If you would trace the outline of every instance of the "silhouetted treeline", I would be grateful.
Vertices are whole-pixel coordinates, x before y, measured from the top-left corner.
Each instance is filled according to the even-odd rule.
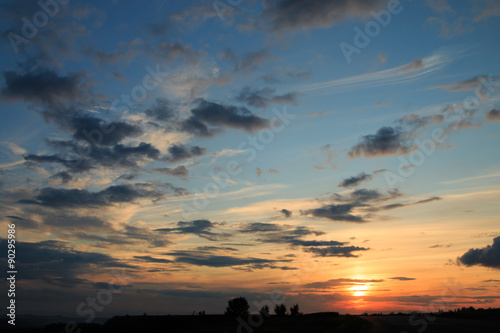
[[[500,320],[500,309],[496,308],[487,308],[489,309],[480,308],[476,309],[472,306],[468,308],[464,307],[453,310],[447,311],[441,311],[436,314],[443,317],[458,318],[477,319]]]

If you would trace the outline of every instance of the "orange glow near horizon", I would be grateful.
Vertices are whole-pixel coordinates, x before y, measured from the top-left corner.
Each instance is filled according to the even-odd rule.
[[[366,292],[369,288],[369,286],[365,284],[362,284],[354,286],[350,288],[349,288],[352,292],[353,290],[353,295],[357,297],[364,296],[366,295]]]

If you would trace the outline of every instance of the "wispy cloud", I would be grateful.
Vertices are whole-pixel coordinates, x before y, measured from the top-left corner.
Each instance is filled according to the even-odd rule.
[[[456,59],[464,54],[465,50],[460,47],[449,47],[440,49],[430,56],[422,59],[417,59],[407,64],[400,66],[372,73],[368,73],[351,77],[322,82],[309,85],[299,88],[299,92],[312,92],[319,91],[322,93],[335,93],[349,91],[377,86],[392,85],[400,84],[415,81],[441,69]]]
[[[479,176],[469,177],[452,180],[446,181],[441,181],[440,184],[446,184],[444,185],[455,184],[465,182],[473,180],[483,179],[500,177],[500,173],[494,173],[496,174],[491,174]]]

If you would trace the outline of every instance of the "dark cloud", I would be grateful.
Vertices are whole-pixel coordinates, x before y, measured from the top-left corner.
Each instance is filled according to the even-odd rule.
[[[351,214],[351,212],[356,206],[352,204],[332,204],[328,205],[324,205],[323,207],[319,208],[302,211],[302,215],[310,215],[314,217],[325,218],[329,219],[333,221],[342,221],[358,223],[362,223],[367,222],[363,217]]]
[[[112,229],[109,223],[101,218],[96,216],[78,216],[74,214],[59,214],[55,215],[46,215],[42,218],[45,225],[68,228],[71,227],[88,230],[91,229],[97,229],[103,232],[112,230]]]
[[[283,230],[283,227],[279,225],[270,223],[265,223],[255,222],[257,223],[252,223],[246,224],[242,229],[241,227],[240,232],[247,233],[268,232],[275,231],[279,231]]]
[[[371,209],[371,211],[382,210],[388,210],[406,207],[415,205],[428,203],[440,200],[442,200],[442,198],[438,197],[432,197],[427,199],[426,199],[415,202],[407,203],[396,203],[394,204],[386,205],[382,207]]]
[[[362,183],[370,180],[374,177],[373,176],[365,173],[364,172],[355,176],[345,179],[340,183],[336,186],[348,188],[352,188],[357,186]]]
[[[135,137],[143,133],[142,129],[138,126],[119,121],[110,122],[106,122],[102,119],[88,115],[81,115],[75,114],[75,115],[68,117],[68,129],[74,132],[73,137],[78,140],[86,141],[94,145],[98,144],[108,146],[116,145],[124,139],[130,137]]]
[[[9,219],[17,225],[18,225],[22,228],[29,229],[35,229],[40,227],[39,223],[30,219],[20,218],[22,217],[14,216],[10,215],[5,217]]]
[[[388,279],[394,280],[405,281],[409,281],[416,280],[415,278],[403,277],[392,277]]]
[[[380,283],[385,281],[382,279],[358,279],[342,278],[337,279],[332,279],[327,281],[319,282],[315,282],[309,283],[302,285],[303,288],[310,289],[330,289],[339,287],[352,286],[364,285],[368,283]]]
[[[170,176],[172,176],[180,178],[186,181],[189,173],[188,169],[184,166],[178,166],[174,168],[155,168],[154,171],[160,173]]]
[[[399,128],[397,127],[383,127],[378,130],[376,134],[362,136],[359,143],[351,148],[350,152],[348,154],[350,158],[358,158],[363,155],[366,157],[374,157],[390,155],[405,155],[412,151],[414,147],[408,140],[408,135]]]
[[[228,237],[228,234],[218,233],[214,233],[210,231],[217,227],[221,223],[214,223],[208,220],[195,220],[186,222],[184,221],[179,221],[176,228],[164,228],[154,229],[156,231],[164,233],[187,234],[193,234],[198,236],[209,240],[214,241],[220,240]]]
[[[139,168],[140,163],[147,160],[155,160],[160,158],[160,151],[152,145],[148,143],[142,142],[137,146],[127,146],[119,144],[112,147],[90,146],[83,146],[74,141],[48,141],[49,146],[62,152],[54,155],[38,155],[30,154],[23,157],[28,161],[32,161],[38,163],[58,163],[64,165],[73,172],[81,172],[100,167],[113,168],[122,168],[135,169]]]
[[[206,149],[198,146],[188,147],[184,145],[180,144],[174,144],[168,148],[169,156],[165,159],[171,162],[176,162],[191,158],[196,157],[203,155],[206,151]]]
[[[494,109],[493,109],[489,111],[486,116],[486,119],[491,122],[496,121],[500,121],[500,110]]]
[[[305,30],[313,28],[328,28],[337,24],[348,18],[355,16],[368,17],[371,11],[382,8],[387,2],[383,0],[264,0],[264,10],[261,15],[262,19],[268,22],[270,30],[276,32],[299,30]]]
[[[280,212],[285,216],[283,217],[289,218],[291,217],[292,213],[293,212],[286,209],[282,209]]]
[[[5,84],[0,91],[1,100],[14,101],[20,100],[28,102],[39,103],[43,105],[52,107],[57,106],[64,102],[72,101],[76,100],[85,94],[82,88],[82,81],[87,74],[84,72],[76,73],[70,73],[66,76],[61,76],[53,70],[41,68],[32,72],[26,71],[6,71],[3,73]]]
[[[67,243],[55,240],[49,240],[35,243],[17,241],[16,244],[18,251],[16,259],[19,261],[19,265],[22,270],[20,277],[24,280],[41,280],[50,284],[66,287],[73,287],[78,284],[87,281],[78,277],[82,275],[101,272],[110,268],[135,268],[135,267],[102,253],[77,251],[69,247]],[[0,258],[6,258],[7,252],[0,253]]]
[[[158,98],[152,106],[148,109],[144,111],[147,116],[161,122],[168,121],[172,120],[176,116],[176,112],[173,104],[169,100],[162,98]]]
[[[259,108],[267,108],[271,104],[288,104],[297,105],[298,94],[294,92],[281,95],[275,95],[275,89],[270,88],[256,89],[252,89],[249,87],[245,87],[236,98],[237,101],[243,102],[252,107]]]
[[[436,244],[428,247],[431,248],[444,248],[444,247],[448,248],[452,246],[452,244],[448,244],[444,245],[440,244]]]
[[[252,132],[268,127],[269,120],[261,118],[251,113],[248,109],[240,107],[230,106],[210,102],[203,99],[197,99],[198,106],[191,110],[192,115],[180,125],[182,130],[198,136],[207,137],[213,136],[224,127]],[[215,126],[215,128],[209,128],[208,125]]]
[[[277,260],[259,258],[249,257],[245,258],[223,255],[214,255],[194,252],[192,251],[175,251],[175,252],[166,253],[175,257],[175,262],[199,266],[216,267],[216,268],[227,267],[246,266],[247,270],[268,268],[285,270],[294,268],[280,266],[276,266],[276,264],[286,262],[291,262],[291,259]]]
[[[313,253],[317,257],[338,257],[355,258],[360,256],[352,253],[354,252],[370,250],[367,248],[355,246],[331,246],[329,247],[312,247],[304,249],[303,251]]]
[[[58,179],[64,184],[66,184],[70,182],[73,178],[68,172],[61,171],[63,172],[59,172],[50,177],[52,179]]]
[[[43,206],[56,208],[73,207],[92,207],[109,206],[121,203],[131,203],[138,199],[151,199],[155,201],[161,199],[165,194],[153,188],[145,188],[141,186],[133,185],[115,185],[98,192],[91,192],[85,189],[61,189],[49,187],[41,189],[34,199],[23,199],[18,202],[28,204],[35,204]]]
[[[496,269],[500,269],[500,236],[493,239],[493,245],[487,245],[486,247],[477,249],[469,249],[466,253],[461,256],[457,258],[458,263],[467,266],[471,266],[478,265],[492,268]]]
[[[171,263],[174,261],[167,259],[160,258],[156,258],[149,256],[134,256],[135,259],[146,262],[153,263]]]

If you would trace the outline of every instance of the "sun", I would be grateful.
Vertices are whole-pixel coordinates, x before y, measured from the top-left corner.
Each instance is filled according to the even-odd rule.
[[[366,295],[366,291],[369,289],[368,285],[364,284],[359,284],[361,285],[356,285],[350,288],[349,288],[352,292],[353,290],[353,295],[357,297],[364,296]]]

